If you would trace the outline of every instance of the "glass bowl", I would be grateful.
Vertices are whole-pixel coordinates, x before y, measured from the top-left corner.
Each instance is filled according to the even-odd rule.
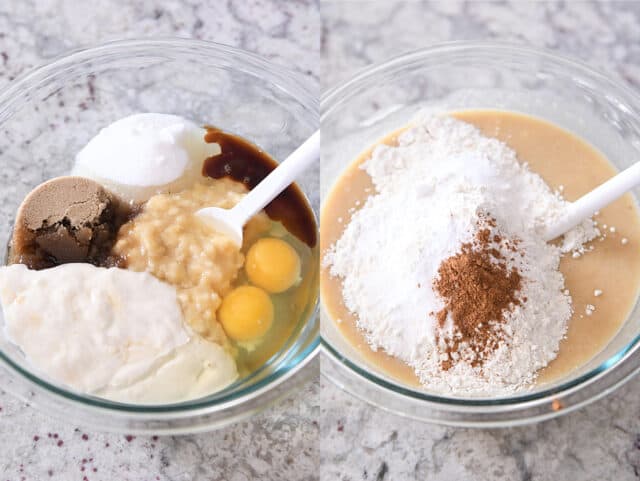
[[[159,112],[181,115],[202,125],[213,124],[251,140],[277,159],[283,159],[316,129],[319,121],[317,97],[297,74],[241,50],[208,42],[182,39],[155,39],[119,41],[72,52],[25,75],[0,92],[0,244],[7,245],[17,207],[27,193],[40,183],[55,176],[68,174],[79,149],[104,126],[122,117],[138,112]],[[150,407],[116,403],[76,393],[46,381],[28,369],[21,351],[5,341],[0,342],[0,382],[2,387],[63,420],[99,429],[128,432],[180,433],[202,431],[226,425],[261,410],[299,384],[317,374],[317,363],[310,363],[319,350],[319,325],[316,296],[306,307],[295,331],[282,348],[258,371],[209,397],[177,404]],[[311,198],[316,218],[318,213],[317,172],[312,171],[301,180],[300,186]]]
[[[495,43],[465,42],[444,44],[408,53],[363,70],[350,80],[326,93],[321,100],[321,122],[323,145],[321,169],[321,199],[325,196],[341,173],[359,154],[386,134],[405,125],[420,108],[441,112],[469,109],[512,110],[545,119],[578,135],[604,154],[619,169],[624,169],[640,157],[640,97],[623,85],[577,61],[543,51]],[[389,411],[424,421],[461,426],[509,426],[548,419],[574,410],[605,395],[631,378],[640,368],[639,336],[640,330],[640,312],[637,302],[627,321],[603,351],[586,364],[558,381],[512,397],[470,399],[440,396],[401,385],[365,360],[342,336],[325,310],[321,306],[321,330],[323,349],[321,372],[336,384],[362,399]]]

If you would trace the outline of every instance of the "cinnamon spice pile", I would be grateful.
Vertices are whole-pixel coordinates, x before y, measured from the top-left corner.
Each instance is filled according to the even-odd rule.
[[[475,366],[481,365],[488,355],[497,348],[504,337],[503,326],[506,314],[526,299],[520,300],[518,296],[522,283],[521,275],[515,267],[508,268],[507,260],[499,248],[504,247],[515,255],[517,251],[517,242],[504,239],[499,235],[492,235],[491,228],[495,226],[495,220],[489,218],[477,233],[473,242],[462,245],[460,252],[442,262],[438,270],[438,275],[433,284],[435,292],[439,294],[445,303],[445,307],[436,314],[438,322],[438,343],[444,355],[441,362],[442,369],[448,370],[457,360],[464,360]],[[447,319],[451,319],[453,326],[453,335],[444,331]]]

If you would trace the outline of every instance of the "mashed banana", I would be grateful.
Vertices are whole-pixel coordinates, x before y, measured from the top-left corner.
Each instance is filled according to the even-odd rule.
[[[231,290],[232,284],[243,265],[244,257],[239,248],[227,237],[217,232],[194,213],[201,208],[213,206],[231,208],[240,201],[246,191],[243,185],[227,179],[206,181],[176,194],[159,194],[150,198],[139,215],[120,228],[113,252],[125,260],[127,268],[137,271],[146,271],[176,287],[185,319],[198,334],[223,345],[226,341],[225,333],[216,318],[216,312],[221,303],[221,299]],[[269,220],[262,214],[252,220],[246,228],[253,231],[264,229]]]

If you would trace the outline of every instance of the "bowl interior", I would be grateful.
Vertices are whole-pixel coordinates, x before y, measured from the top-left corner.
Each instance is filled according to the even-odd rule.
[[[547,120],[579,136],[605,155],[617,169],[623,169],[640,157],[640,123],[638,99],[633,93],[581,65],[546,53],[495,44],[452,44],[408,54],[368,70],[325,96],[322,101],[323,161],[321,167],[321,195],[324,199],[339,175],[359,154],[386,134],[406,125],[417,111],[425,109],[438,113],[469,109],[483,109],[517,111]],[[499,399],[486,399],[484,404],[511,403],[538,398],[565,390],[610,369],[635,349],[640,331],[640,312],[637,302],[628,319],[606,348],[587,363],[559,380],[536,388],[525,395]],[[465,404],[465,399],[433,395],[400,385],[365,359],[342,336],[325,310],[321,309],[323,339],[331,357],[373,383],[400,395],[439,402]]]
[[[4,247],[9,239],[16,210],[26,194],[41,182],[70,172],[76,154],[101,128],[118,119],[137,112],[156,112],[180,115],[202,125],[211,124],[249,139],[277,159],[283,159],[317,128],[317,103],[295,75],[244,52],[204,42],[171,40],[120,42],[74,53],[58,60],[18,81],[0,98],[0,155],[2,170],[0,177],[0,244]],[[318,344],[317,298],[312,295],[297,324],[297,328],[281,350],[270,359],[264,367],[226,389],[209,397],[190,402],[156,408],[160,411],[209,407],[241,398],[266,387],[310,356]],[[22,353],[5,340],[1,340],[0,351],[4,361],[31,382],[52,392],[82,403],[129,412],[150,412],[154,409],[113,403],[71,392],[39,378],[28,366]],[[299,182],[318,217],[317,170],[306,174]]]

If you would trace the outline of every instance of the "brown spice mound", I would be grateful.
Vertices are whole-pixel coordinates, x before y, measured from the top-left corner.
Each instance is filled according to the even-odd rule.
[[[518,295],[522,282],[521,276],[515,267],[509,269],[499,247],[505,247],[512,252],[516,251],[517,242],[506,240],[499,235],[492,235],[490,227],[495,227],[495,220],[487,219],[484,227],[477,232],[474,242],[462,245],[460,252],[442,262],[438,271],[439,276],[434,280],[434,289],[445,302],[445,307],[435,315],[441,332],[448,317],[452,319],[454,326],[454,334],[445,340],[443,333],[438,335],[438,343],[446,354],[441,364],[443,369],[448,370],[458,359],[463,359],[475,366],[481,365],[488,355],[498,347],[504,338],[503,326],[505,314],[521,303]]]

